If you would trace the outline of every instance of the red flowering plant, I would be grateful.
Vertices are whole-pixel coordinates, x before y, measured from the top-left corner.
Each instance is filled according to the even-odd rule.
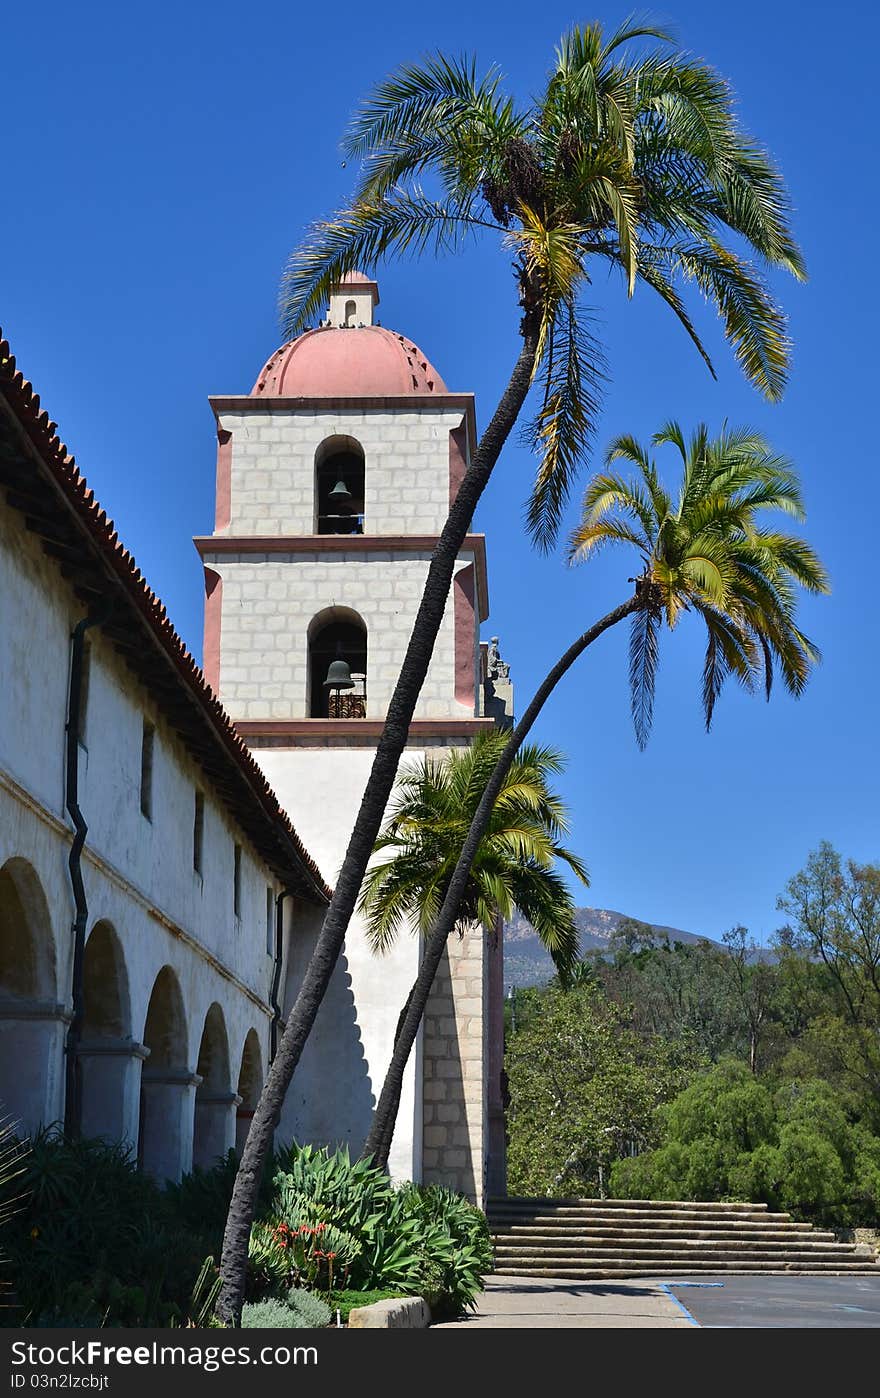
[[[261,1295],[267,1289],[286,1290],[292,1287],[305,1287],[320,1291],[332,1291],[335,1286],[346,1286],[351,1265],[360,1250],[357,1241],[325,1220],[294,1222],[282,1220],[255,1224],[251,1236],[250,1260],[255,1292]]]

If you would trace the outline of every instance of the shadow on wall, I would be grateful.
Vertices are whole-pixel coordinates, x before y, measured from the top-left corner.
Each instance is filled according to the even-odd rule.
[[[474,1149],[467,1118],[467,1083],[476,1085],[479,1080],[471,1065],[471,1076],[467,1075],[461,1053],[461,1041],[465,1038],[463,1017],[457,1013],[453,994],[449,947],[447,946],[433,983],[424,1017],[423,1066],[423,1182],[444,1185],[475,1200]],[[453,948],[453,957],[460,951],[457,941]],[[480,932],[469,931],[466,936],[482,936]]]
[[[281,1141],[348,1147],[353,1157],[360,1153],[371,1123],[375,1100],[356,1015],[356,1009],[347,959],[344,952],[340,956],[285,1101],[277,1134]],[[286,1016],[290,1011],[321,927],[322,911],[298,905],[295,912],[296,926],[286,972],[283,1011]]]

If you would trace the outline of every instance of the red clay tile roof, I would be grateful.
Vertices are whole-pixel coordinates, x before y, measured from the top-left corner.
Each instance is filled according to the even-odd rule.
[[[0,483],[12,505],[24,513],[28,527],[42,538],[44,550],[55,559],[81,601],[87,606],[109,595],[115,599],[112,613],[102,629],[159,705],[235,820],[274,873],[289,887],[310,901],[327,902],[331,894],[261,771],[168,618],[165,607],[149,586],[62,442],[32,387],[23,377],[0,330],[0,403],[5,403],[9,414],[0,414]]]

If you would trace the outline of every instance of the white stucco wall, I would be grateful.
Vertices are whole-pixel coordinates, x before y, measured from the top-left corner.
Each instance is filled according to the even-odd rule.
[[[220,428],[231,433],[231,520],[222,532],[234,535],[305,535],[315,533],[315,455],[322,442],[333,436],[353,436],[363,448],[365,459],[365,534],[439,534],[449,510],[449,434],[462,424],[462,409],[428,406],[408,411],[341,409],[326,413],[272,408],[256,399],[254,409],[221,412],[218,418]]]
[[[362,1146],[390,1059],[398,1017],[418,969],[419,951],[417,937],[402,935],[389,953],[378,957],[369,948],[360,916],[353,916],[334,980],[298,1069],[282,1115],[279,1137],[347,1142],[355,1150]],[[330,884],[340,868],[375,753],[372,748],[283,748],[256,746],[253,752]],[[421,1178],[421,1079],[419,1047],[408,1068],[401,1099],[399,1122],[389,1164],[395,1179]],[[286,1011],[293,1003],[321,916],[316,917],[313,933],[297,937],[287,971],[284,1004]],[[408,749],[406,760],[418,760],[424,753]]]
[[[88,936],[100,921],[109,924],[120,945],[124,967],[124,1040],[131,1046],[143,1043],[149,1000],[159,971],[170,966],[179,983],[184,1009],[183,1043],[173,1067],[195,1075],[206,1014],[213,1003],[219,1005],[228,1042],[230,1102],[212,1107],[234,1126],[234,1094],[247,1033],[256,1030],[264,1073],[268,1057],[272,960],[267,944],[267,888],[277,892],[276,881],[235,824],[148,695],[100,633],[92,630],[84,746],[80,750],[80,805],[89,828],[82,861],[89,911]],[[55,1042],[40,1091],[19,1092],[16,1105],[28,1128],[62,1118],[64,1107],[63,1038],[71,1006],[73,898],[67,863],[73,832],[64,808],[64,756],[71,632],[83,612],[68,586],[17,513],[0,503],[0,850],[0,867],[41,889],[34,931],[52,943],[54,962]],[[15,1052],[48,1021],[46,1005],[25,1005],[13,986],[0,984],[0,1052]],[[116,1058],[126,1058],[125,1116],[130,1144],[136,1135],[142,1056],[102,1043],[99,1070],[107,1077]],[[142,815],[140,800],[141,744],[144,718],[155,725],[151,820]],[[180,1165],[188,1166],[196,1083],[160,1089],[182,1103]],[[192,867],[195,790],[205,797],[202,874]],[[241,845],[239,917],[233,907],[234,845]],[[298,905],[292,935],[297,936],[303,905]],[[8,1072],[9,1092],[19,1090]]]

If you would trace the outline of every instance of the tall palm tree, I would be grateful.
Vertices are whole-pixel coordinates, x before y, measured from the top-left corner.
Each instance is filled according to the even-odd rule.
[[[284,1098],[336,964],[385,809],[443,615],[456,559],[499,454],[536,381],[536,409],[530,429],[539,464],[527,514],[533,540],[548,549],[554,540],[577,464],[591,443],[602,365],[582,299],[595,267],[616,270],[629,294],[641,283],[662,297],[710,365],[681,296],[681,283],[692,282],[718,310],[726,336],[749,380],[772,400],[781,396],[789,360],[784,319],[756,268],[733,248],[746,247],[764,264],[804,277],[803,261],[790,233],[785,187],[767,154],[735,121],[730,88],[709,67],[679,51],[661,29],[629,22],[606,38],[598,24],[573,28],[561,42],[540,97],[524,105],[505,94],[495,69],[478,79],[474,62],[437,56],[399,71],[377,87],[353,119],[347,150],[363,167],[351,206],[315,226],[287,264],[280,303],[286,330],[293,336],[317,316],[332,286],[347,272],[398,255],[460,250],[472,235],[493,233],[512,260],[522,309],[521,346],[506,388],[474,452],[433,555],[409,645],[331,903],[252,1122],[231,1201],[223,1249],[220,1316],[229,1322],[240,1316],[249,1234],[260,1179]]]
[[[700,619],[707,634],[701,700],[707,730],[725,680],[732,675],[750,692],[760,685],[769,699],[776,670],[789,693],[799,697],[820,654],[795,623],[798,588],[817,593],[829,591],[827,576],[815,553],[802,539],[764,524],[759,517],[769,510],[804,518],[798,479],[790,463],[772,451],[760,433],[725,429],[713,439],[702,424],[687,441],[677,422],[668,423],[652,438],[654,445],[675,445],[681,457],[681,483],[676,497],[666,491],[651,453],[630,436],[617,437],[608,450],[605,470],[587,487],[582,517],[569,545],[571,561],[582,561],[610,543],[634,547],[641,561],[633,595],[578,637],[548,673],[508,740],[486,785],[463,844],[408,1001],[364,1152],[385,1163],[391,1142],[404,1069],[481,840],[492,817],[492,809],[518,751],[555,687],[581,654],[603,633],[629,617],[631,704],[637,742],[643,748],[650,733],[661,628],[673,630],[686,612]],[[637,469],[629,480],[612,468],[621,460]]]

